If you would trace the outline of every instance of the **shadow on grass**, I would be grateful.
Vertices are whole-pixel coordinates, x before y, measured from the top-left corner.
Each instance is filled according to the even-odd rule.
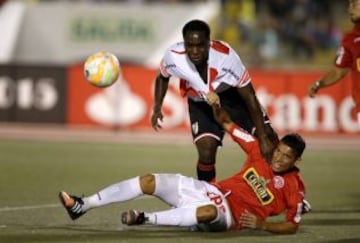
[[[330,219],[326,218],[328,219],[305,219],[301,221],[305,224],[303,225],[319,225],[326,226],[326,225],[330,226],[334,226],[339,225],[339,226],[350,225],[348,226],[360,225],[360,219]]]
[[[219,233],[203,232],[190,232],[187,228],[169,227],[149,226],[151,225],[127,227],[125,226],[114,229],[114,227],[107,229],[102,226],[102,228],[92,225],[60,225],[56,226],[34,225],[18,225],[9,225],[7,226],[10,232],[2,231],[6,234],[0,234],[0,242],[5,242],[9,243],[14,242],[98,242],[118,241],[124,239],[130,242],[133,240],[147,240],[147,242],[153,242],[179,240],[188,242],[214,239],[214,240],[218,239],[226,242],[226,240],[230,241],[239,237],[265,237],[269,236],[273,238],[272,234],[258,231],[244,230],[240,232],[223,232]]]
[[[360,238],[353,238],[349,239],[345,239],[337,240],[331,241],[333,240],[324,241],[324,243],[358,243],[360,242]]]
[[[340,225],[338,226],[350,225],[348,226],[360,225],[360,209],[334,209],[330,210],[328,209],[326,210],[314,210],[309,213],[309,217],[308,218],[306,214],[302,221],[302,222],[307,225],[324,225],[333,226]],[[354,216],[359,215],[358,218]],[[328,216],[329,217],[325,217],[323,216]],[[351,215],[351,217],[348,216]],[[321,218],[316,218],[319,217]]]
[[[350,213],[348,214],[360,213],[360,209],[326,209],[316,210],[316,209],[311,211],[311,214],[345,214]]]

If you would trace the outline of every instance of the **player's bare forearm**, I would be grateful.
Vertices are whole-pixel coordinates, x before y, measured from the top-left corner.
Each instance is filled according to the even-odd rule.
[[[155,111],[157,110],[161,110],[162,105],[163,101],[164,98],[168,89],[169,78],[166,78],[164,77],[160,74],[158,74],[155,81],[154,99],[154,103],[153,110]]]
[[[266,160],[270,162],[275,145],[274,142],[270,140],[265,130],[265,126],[263,112],[260,104],[257,98],[254,90],[251,84],[246,86],[238,89],[240,96],[244,99],[249,110],[249,113],[254,124],[256,128],[256,134],[258,139],[259,139],[261,151]]]
[[[231,128],[233,123],[228,113],[222,108],[217,104],[213,104],[215,105],[212,105],[214,117],[217,122],[225,129],[223,130],[230,131]]]
[[[330,86],[338,82],[339,81],[347,74],[348,70],[347,68],[342,68],[334,67],[326,73],[320,81],[321,81],[321,85],[324,87]]]
[[[163,121],[163,115],[161,109],[163,101],[167,91],[168,87],[169,78],[164,77],[159,73],[155,81],[154,99],[153,112],[151,118],[151,124],[153,128],[157,131],[160,128],[162,128],[158,121]]]
[[[248,105],[250,111],[250,115],[253,121],[256,128],[257,132],[259,136],[267,134],[265,132],[265,131],[263,114],[258,101],[256,97],[254,97],[249,100]]]
[[[334,67],[331,69],[323,75],[323,77],[310,85],[309,91],[309,95],[310,97],[314,97],[317,92],[321,89],[326,87],[331,86],[337,83],[348,73],[349,69],[348,68],[344,68]]]
[[[297,225],[294,224],[290,222],[278,222],[280,223],[268,222],[264,221],[262,224],[261,229],[272,233],[285,234],[293,234],[297,232]]]
[[[257,216],[247,211],[246,211],[241,215],[240,219],[240,223],[242,227],[246,228],[257,229],[267,231],[272,233],[285,234],[293,234],[297,232],[297,230],[298,226],[291,222],[267,222],[264,220],[259,219]]]
[[[264,120],[263,115],[260,104],[257,98],[254,90],[251,84],[248,84],[247,86],[240,88],[238,88],[238,92],[243,99],[246,103],[247,107],[248,107],[251,118],[254,123],[255,126],[258,134],[265,134]]]

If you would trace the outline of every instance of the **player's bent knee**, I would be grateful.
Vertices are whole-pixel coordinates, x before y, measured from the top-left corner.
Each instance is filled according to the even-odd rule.
[[[140,179],[140,185],[141,189],[144,194],[148,194],[150,195],[154,193],[155,189],[155,176],[152,174],[146,174],[141,176],[140,175],[139,181]]]
[[[203,137],[197,141],[196,140],[196,145],[198,149],[211,150],[217,150],[217,148],[219,145],[219,141],[213,137],[209,136],[204,136],[206,137]]]
[[[214,205],[205,205],[207,206],[202,206],[197,208],[196,214],[198,223],[209,223],[217,218],[218,211],[216,206]]]
[[[200,162],[204,164],[214,164],[215,162],[216,154],[219,143],[217,140],[211,137],[205,137],[196,142],[196,146],[198,151],[199,159]]]

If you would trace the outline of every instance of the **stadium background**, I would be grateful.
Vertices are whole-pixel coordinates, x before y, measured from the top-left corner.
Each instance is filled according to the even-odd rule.
[[[360,242],[359,165],[360,136],[352,110],[349,76],[336,86],[323,90],[314,100],[307,97],[308,85],[319,77],[332,62],[342,34],[351,27],[346,13],[347,1],[296,0],[292,1],[268,0],[200,1],[148,1],[144,0],[126,1],[85,0],[71,1],[14,1],[1,1],[0,25],[3,32],[0,44],[0,178],[0,242],[141,242],[145,241],[164,242],[171,239],[189,242],[289,242]],[[129,229],[118,224],[118,212],[129,207],[162,208],[158,201],[148,199],[100,210],[76,222],[70,222],[59,205],[56,196],[58,190],[67,189],[79,194],[88,194],[104,185],[149,171],[181,173],[195,177],[194,163],[197,153],[192,145],[185,102],[178,92],[177,80],[173,80],[164,104],[166,116],[163,130],[157,134],[150,128],[149,119],[151,112],[153,80],[161,55],[169,43],[181,40],[181,27],[188,19],[197,18],[208,20],[213,30],[212,37],[227,41],[238,51],[244,63],[248,67],[261,103],[268,109],[275,128],[280,132],[300,131],[308,141],[308,151],[301,166],[308,189],[308,197],[315,210],[304,218],[304,225],[297,236],[279,236],[258,232],[213,235],[191,233],[175,228],[144,227]],[[82,75],[82,62],[88,55],[104,49],[117,54],[122,64],[123,76],[112,88],[100,89],[89,86]],[[219,154],[219,179],[230,175],[239,168],[243,155],[227,137]]]

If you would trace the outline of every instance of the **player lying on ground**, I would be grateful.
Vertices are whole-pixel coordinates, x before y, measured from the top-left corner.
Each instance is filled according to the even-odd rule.
[[[91,209],[115,203],[131,200],[143,195],[154,195],[174,208],[167,210],[149,213],[132,210],[122,213],[121,219],[124,224],[131,225],[137,225],[146,223],[160,225],[189,227],[207,231],[239,230],[245,228],[260,229],[275,233],[296,233],[301,219],[305,189],[298,170],[294,163],[301,161],[301,156],[305,148],[305,141],[297,134],[288,134],[282,138],[273,153],[271,162],[267,163],[261,154],[258,140],[232,122],[228,114],[220,108],[214,106],[214,114],[216,119],[249,156],[240,171],[231,177],[214,184],[177,174],[148,174],[118,182],[88,197],[78,198],[63,191],[59,193],[60,200],[73,221]],[[282,222],[269,222],[265,220],[270,216],[277,215],[286,211],[286,219]]]

